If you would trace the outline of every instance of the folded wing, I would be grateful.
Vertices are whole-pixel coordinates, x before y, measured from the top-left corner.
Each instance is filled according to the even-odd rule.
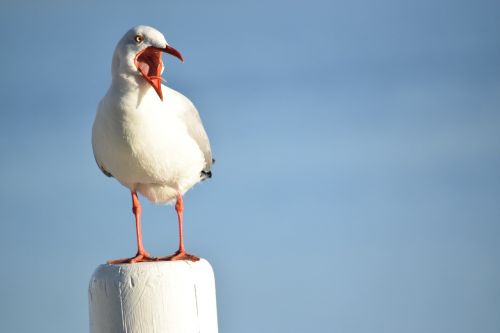
[[[189,134],[198,145],[204,156],[205,162],[205,167],[200,172],[200,176],[202,179],[211,178],[211,168],[214,161],[212,155],[210,144],[207,134],[203,126],[201,119],[197,110],[193,104],[188,100],[190,102],[185,104],[185,107],[178,111],[179,116],[184,122],[187,128]]]

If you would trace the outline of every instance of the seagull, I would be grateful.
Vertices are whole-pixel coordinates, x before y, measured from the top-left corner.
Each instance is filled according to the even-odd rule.
[[[163,79],[161,75],[163,71],[162,53],[167,53],[184,62],[181,53],[169,45],[162,33],[152,27],[142,25],[131,28],[116,45],[112,61],[112,82],[106,94],[99,103],[92,131],[92,146],[97,165],[106,176],[113,177],[130,190],[132,197],[132,209],[135,219],[138,251],[134,257],[107,261],[111,264],[132,263],[148,261],[164,260],[168,261],[179,260],[197,261],[199,258],[186,252],[183,240],[183,194],[197,183],[211,177],[212,155],[209,140],[197,110],[191,101],[180,93],[162,84]],[[141,220],[141,206],[138,193],[157,204],[175,203],[178,221],[179,239],[179,249],[173,255],[157,258],[150,255],[145,249],[142,241]]]

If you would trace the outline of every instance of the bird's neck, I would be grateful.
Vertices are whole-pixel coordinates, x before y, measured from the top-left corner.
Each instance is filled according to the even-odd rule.
[[[111,90],[119,92],[123,95],[130,94],[141,94],[148,86],[147,82],[138,76],[126,74],[121,74],[113,76],[111,86]]]
[[[109,92],[111,95],[118,96],[126,103],[133,103],[136,105],[140,104],[140,102],[149,89],[152,89],[150,85],[141,77],[133,75],[123,74],[118,75],[113,75],[111,86]]]

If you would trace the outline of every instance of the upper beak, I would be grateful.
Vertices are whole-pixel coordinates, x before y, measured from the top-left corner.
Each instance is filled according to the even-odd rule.
[[[164,52],[172,55],[179,59],[180,61],[184,62],[184,60],[180,52],[174,48],[168,45],[166,47],[162,49],[160,47],[160,50]]]

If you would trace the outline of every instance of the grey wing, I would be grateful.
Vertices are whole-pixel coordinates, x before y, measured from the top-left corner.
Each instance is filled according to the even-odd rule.
[[[198,145],[204,156],[205,162],[205,166],[200,175],[202,179],[211,178],[212,175],[211,170],[212,165],[214,162],[212,155],[210,144],[207,134],[203,126],[201,119],[197,110],[193,104],[189,103],[189,107],[187,107],[180,113],[180,117],[185,123],[187,127],[188,132]]]

